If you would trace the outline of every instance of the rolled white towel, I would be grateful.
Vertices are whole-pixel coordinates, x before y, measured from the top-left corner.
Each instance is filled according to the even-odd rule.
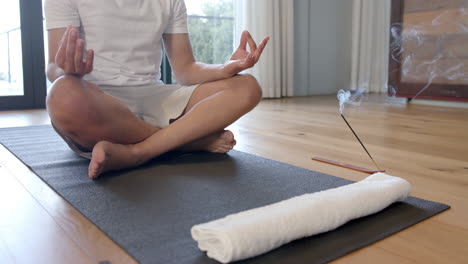
[[[411,186],[406,180],[381,173],[376,173],[361,181],[329,190],[297,196],[280,202],[234,214],[206,223],[193,226],[191,230],[192,238],[198,242],[199,249],[207,252],[207,256],[220,262],[225,263],[244,259],[262,254],[297,239],[333,230],[351,220],[378,212],[393,203],[404,199],[410,194]]]

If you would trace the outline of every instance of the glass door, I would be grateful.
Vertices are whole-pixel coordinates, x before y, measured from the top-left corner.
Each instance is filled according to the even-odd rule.
[[[23,78],[22,55],[21,34],[19,0],[16,1],[7,1],[2,4],[2,9],[0,9],[0,17],[2,17],[2,22],[0,25],[0,58],[2,58],[0,62],[0,96],[24,96]]]
[[[42,30],[42,11],[41,2],[37,1],[17,0],[12,0],[8,1],[3,1],[0,11],[0,110],[44,108],[45,104],[45,77],[44,56]]]

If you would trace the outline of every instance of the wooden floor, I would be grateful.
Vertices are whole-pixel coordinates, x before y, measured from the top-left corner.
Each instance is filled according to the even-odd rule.
[[[413,196],[450,204],[451,209],[377,243],[338,259],[336,263],[468,263],[468,109],[435,107],[418,105],[407,105],[401,101],[371,96],[358,107],[349,105],[345,110],[345,115],[377,161],[389,174],[405,178],[413,184]],[[113,263],[134,263],[135,261],[24,166],[5,149],[0,147],[0,263],[96,263],[100,261],[109,261]],[[318,156],[369,168],[374,166],[338,114],[338,105],[335,96],[318,96],[275,100],[265,100],[252,112],[244,117],[231,127],[237,138],[238,144],[235,149],[352,180],[362,180],[366,174],[313,161],[311,157]],[[50,123],[44,111],[0,112],[0,127],[35,125]]]

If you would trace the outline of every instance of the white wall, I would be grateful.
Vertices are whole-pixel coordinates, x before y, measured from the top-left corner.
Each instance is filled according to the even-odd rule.
[[[351,40],[352,18],[352,0],[295,0],[295,47],[295,67],[294,88],[296,96],[323,94],[335,94],[339,89],[348,88],[349,84],[351,63]]]

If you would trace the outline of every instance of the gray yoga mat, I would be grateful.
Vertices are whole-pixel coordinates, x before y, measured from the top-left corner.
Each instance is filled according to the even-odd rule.
[[[0,129],[0,142],[31,168],[40,177],[137,260],[144,263],[216,263],[199,250],[190,235],[190,229],[193,225],[216,219],[229,214],[277,202],[301,194],[315,192],[351,183],[351,181],[236,151],[225,154],[198,153],[181,155],[173,154],[163,156],[139,168],[110,174],[94,182],[87,178],[88,160],[75,156],[49,126],[34,127]],[[397,203],[376,214],[352,221],[333,231],[295,241],[263,255],[241,262],[246,263],[324,263],[382,239],[447,209],[450,206],[412,197]]]

